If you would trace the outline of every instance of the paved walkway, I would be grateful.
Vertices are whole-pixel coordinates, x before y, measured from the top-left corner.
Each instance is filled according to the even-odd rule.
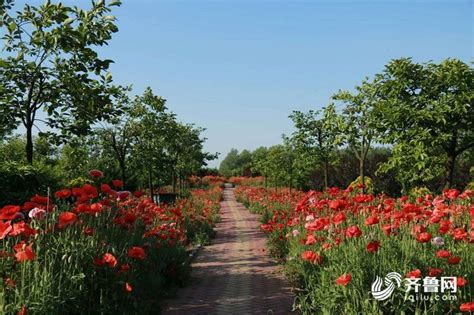
[[[290,314],[293,298],[287,283],[283,279],[277,266],[269,259],[264,250],[265,246],[265,236],[259,229],[258,216],[250,213],[242,204],[235,202],[234,188],[225,188],[224,193],[224,200],[221,204],[221,215],[222,221],[216,226],[217,236],[210,246],[205,247],[199,254],[193,266],[191,285],[178,291],[178,297],[168,302],[164,309],[163,314]]]

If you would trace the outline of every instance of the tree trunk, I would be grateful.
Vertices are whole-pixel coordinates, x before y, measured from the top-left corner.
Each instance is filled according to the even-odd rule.
[[[450,141],[449,146],[446,151],[447,155],[446,173],[445,178],[445,188],[450,188],[453,184],[453,179],[456,159],[459,152],[456,151],[458,137],[458,133],[457,130],[454,130]]]
[[[364,194],[366,190],[365,185],[365,159],[361,156],[360,160],[359,161],[359,174],[361,181],[362,187],[361,191],[363,195]]]
[[[176,173],[177,172],[173,171],[172,179],[173,193],[176,193],[177,179]]]
[[[126,174],[126,165],[124,160],[120,160],[122,161],[119,161],[119,165],[121,170],[121,177],[124,187],[126,186],[126,179],[127,181]]]
[[[329,167],[329,163],[326,159],[324,162],[323,168],[324,180],[324,184],[325,190],[327,189],[329,185],[328,184],[328,175]]]
[[[154,202],[154,196],[153,187],[152,174],[152,170],[149,166],[148,170],[149,182],[150,196],[153,202]]]
[[[449,152],[446,166],[445,183],[445,188],[449,188],[452,187],[453,183],[455,166],[456,159],[457,157],[455,153],[453,152]]]
[[[290,181],[289,185],[290,195],[292,190],[293,186],[292,188],[293,184],[292,186],[293,182],[293,173],[291,170],[290,175]]]
[[[25,146],[27,159],[28,164],[32,165],[33,163],[33,137],[32,132],[33,124],[31,123],[27,123],[25,127],[26,127],[26,148]]]

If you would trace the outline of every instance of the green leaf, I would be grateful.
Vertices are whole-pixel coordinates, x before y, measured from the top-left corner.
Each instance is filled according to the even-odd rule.
[[[70,18],[66,19],[63,23],[64,26],[67,26],[71,24],[74,20],[73,18]]]
[[[105,80],[106,82],[110,82],[112,79],[112,74],[111,72],[107,72],[107,74],[105,76]]]
[[[20,51],[17,56],[16,59],[17,61],[25,59],[24,58],[24,53],[21,51]]]
[[[16,29],[17,27],[17,24],[14,22],[12,22],[8,24],[8,30],[11,35]]]
[[[111,2],[110,0],[109,6],[119,6],[123,3],[119,0],[112,0]]]

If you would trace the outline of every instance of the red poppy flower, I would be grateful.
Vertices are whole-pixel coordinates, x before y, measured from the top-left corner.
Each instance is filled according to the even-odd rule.
[[[417,234],[421,233],[426,232],[426,227],[425,227],[421,225],[415,225],[412,230],[412,231],[413,234]]]
[[[90,209],[92,213],[97,214],[95,213],[100,213],[102,211],[103,207],[104,206],[100,203],[94,203],[90,205]]]
[[[456,280],[457,287],[461,287],[465,286],[468,282],[468,280],[464,278],[460,277],[457,277],[457,282]]]
[[[83,193],[84,192],[87,196],[87,197],[91,198],[95,198],[99,195],[98,194],[97,188],[90,184],[86,184],[82,186]]]
[[[102,258],[102,262],[112,268],[116,266],[117,264],[117,259],[110,253],[105,253]]]
[[[448,220],[444,220],[439,222],[439,230],[438,230],[440,234],[445,234],[450,230],[451,226],[451,221]]]
[[[309,231],[320,231],[324,229],[324,227],[328,222],[323,218],[319,218],[314,221],[315,222],[307,223],[305,224],[305,228]]]
[[[31,249],[32,245],[33,244],[26,246],[24,242],[22,241],[13,247],[16,252],[15,256],[17,261],[20,262],[30,261],[34,259],[36,255]]]
[[[131,293],[132,291],[132,286],[127,282],[125,282],[125,289],[126,293]]]
[[[449,190],[445,190],[443,193],[444,196],[449,199],[454,199],[458,197],[460,193],[460,191],[456,189],[447,189]]]
[[[315,235],[309,234],[306,239],[306,240],[305,244],[308,245],[312,245],[316,243],[316,238],[313,236]]]
[[[5,205],[0,211],[0,220],[13,220],[16,216],[16,214],[22,209],[18,206],[12,205]]]
[[[111,187],[107,184],[101,184],[100,187],[102,193],[106,193],[107,194],[111,192],[112,192],[112,191]]]
[[[117,180],[112,180],[112,183],[114,187],[118,188],[122,188],[123,184],[123,181],[119,180],[115,179]]]
[[[82,233],[88,236],[92,236],[94,233],[94,229],[91,227],[84,227],[82,231]]]
[[[416,269],[416,270],[411,271],[408,273],[407,273],[406,277],[409,278],[420,278],[421,276],[421,271],[420,269]]]
[[[466,302],[468,303],[464,303],[460,305],[460,311],[463,312],[473,312],[474,310],[474,302]]]
[[[453,256],[449,258],[448,259],[448,264],[454,265],[459,264],[460,260],[461,262],[461,257],[457,256]]]
[[[379,223],[379,219],[377,217],[373,216],[370,217],[365,220],[365,225],[368,226],[373,225]]]
[[[424,232],[419,234],[418,233],[417,240],[417,241],[421,243],[425,243],[430,241],[432,236],[431,235],[430,233]]]
[[[36,195],[31,198],[31,201],[37,203],[37,204],[41,204],[46,205],[48,202],[48,197],[38,195],[37,193]]]
[[[26,305],[23,305],[21,309],[18,311],[17,315],[27,315],[27,309]]]
[[[428,275],[431,277],[437,277],[441,275],[443,271],[442,269],[434,268],[429,268]]]
[[[141,247],[133,247],[128,250],[128,255],[129,257],[142,260],[145,259],[145,250]]]
[[[340,212],[336,214],[333,218],[333,223],[336,225],[338,225],[342,223],[346,220],[346,217],[344,213],[342,212]]]
[[[38,233],[35,229],[31,228],[28,224],[23,221],[16,223],[13,224],[13,228],[11,232],[10,233],[11,236],[24,235],[22,236],[29,237],[35,235]]]
[[[125,273],[129,271],[130,269],[130,265],[128,264],[122,264],[120,267],[120,272]]]
[[[98,178],[103,178],[104,176],[103,172],[99,171],[101,170],[94,169],[90,171],[89,170],[89,174],[91,177]]]
[[[22,209],[28,211],[26,210],[30,210],[34,208],[38,207],[38,204],[30,201],[27,201],[23,204]]]
[[[452,255],[451,254],[448,250],[439,250],[438,252],[437,250],[436,256],[440,258],[448,258]]]
[[[349,273],[342,275],[336,279],[336,285],[340,285],[347,286],[347,285],[351,280],[351,274]]]
[[[337,199],[329,202],[329,208],[333,210],[341,210],[345,208],[348,204],[347,203],[344,199]]]
[[[77,216],[75,213],[71,212],[62,212],[59,216],[59,227],[62,228],[72,224],[77,221]]]
[[[369,253],[377,252],[380,247],[380,242],[378,241],[374,241],[369,243],[368,244],[366,248]]]
[[[351,238],[355,237],[357,238],[361,236],[362,232],[358,227],[358,226],[353,225],[355,226],[352,226],[348,227],[345,234],[346,234],[346,237]]]
[[[303,259],[310,262],[314,264],[318,264],[322,263],[322,258],[319,254],[309,250],[310,251],[304,251],[301,256],[302,256]]]
[[[328,250],[332,248],[332,245],[329,243],[323,243],[322,245],[322,249],[324,250]]]
[[[123,200],[129,197],[132,194],[128,191],[119,191],[118,193],[117,191],[117,196],[119,200]]]
[[[72,193],[71,190],[67,189],[62,189],[64,190],[56,191],[55,193],[55,197],[59,199],[65,199],[70,197]]]
[[[0,221],[0,240],[5,238],[12,229],[12,227],[10,221],[5,221],[7,222]]]
[[[140,191],[135,191],[134,194],[134,196],[138,198],[142,196],[142,192]]]
[[[452,235],[455,240],[459,241],[464,239],[467,238],[468,234],[463,228],[457,228],[453,230]]]
[[[10,288],[14,288],[16,286],[16,282],[13,279],[9,278],[5,278],[4,281],[5,285]]]

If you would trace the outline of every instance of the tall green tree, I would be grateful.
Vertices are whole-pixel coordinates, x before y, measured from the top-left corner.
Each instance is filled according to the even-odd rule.
[[[302,150],[307,152],[307,158],[315,160],[309,160],[309,164],[315,163],[321,166],[323,170],[325,188],[328,188],[329,167],[330,163],[335,159],[335,151],[339,144],[338,139],[338,118],[334,104],[331,104],[321,111],[315,111],[311,110],[306,113],[295,111],[289,116],[292,120],[296,129],[292,136]]]
[[[396,169],[405,187],[431,179],[437,176],[440,169],[444,169],[444,186],[449,187],[453,185],[455,167],[457,158],[465,152],[474,149],[474,69],[467,64],[457,59],[447,59],[438,64],[433,62],[422,64],[416,63],[408,58],[402,58],[390,62],[385,68],[384,72],[378,75],[379,87],[378,96],[380,100],[377,107],[376,112],[380,130],[383,131],[383,142],[393,144],[392,156],[385,165],[385,169]]]
[[[251,166],[252,164],[251,171],[253,172],[262,175],[264,178],[265,187],[269,186],[268,185],[268,177],[270,173],[270,167],[268,159],[268,150],[267,148],[262,146],[254,150],[252,153]]]
[[[5,57],[0,60],[0,79],[1,85],[0,114],[2,126],[0,131],[23,124],[26,132],[26,156],[29,163],[33,163],[33,129],[40,120],[38,112],[43,111],[47,114],[43,123],[54,130],[59,130],[62,136],[73,134],[81,135],[88,132],[92,123],[98,120],[106,119],[113,115],[115,110],[110,99],[116,89],[111,85],[112,77],[107,71],[112,60],[100,59],[94,48],[107,44],[117,29],[114,16],[109,15],[113,6],[119,6],[121,1],[110,1],[107,5],[103,0],[93,1],[90,9],[86,10],[76,7],[65,6],[61,3],[54,4],[48,0],[40,6],[25,5],[22,10],[12,13],[13,0],[5,0],[0,6],[0,26],[3,30],[4,50]],[[4,120],[8,121],[7,127]]]
[[[109,156],[113,159],[116,160],[120,170],[121,179],[126,186],[128,178],[129,161],[132,157],[132,152],[134,144],[134,140],[137,136],[140,129],[138,119],[133,112],[134,108],[131,99],[124,91],[116,98],[119,107],[123,109],[122,115],[115,117],[110,124],[96,130],[96,134],[102,148],[103,155]],[[130,88],[125,89],[130,91]]]
[[[239,154],[239,150],[232,148],[226,156],[221,162],[219,168],[219,172],[223,175],[227,177],[229,177],[238,174],[235,174],[235,170],[236,170],[238,166]]]
[[[333,96],[334,100],[342,102],[345,106],[340,116],[339,125],[340,130],[339,135],[342,143],[346,145],[355,155],[359,163],[359,175],[361,183],[365,183],[366,166],[367,156],[374,142],[378,141],[378,134],[376,126],[377,120],[374,114],[374,109],[378,100],[377,95],[377,85],[364,80],[362,84],[356,87],[356,93],[351,93],[347,91],[340,91]],[[363,186],[362,191],[366,189]]]
[[[137,161],[141,168],[148,177],[148,184],[152,199],[154,192],[154,179],[157,165],[163,164],[163,160],[166,159],[165,151],[165,133],[174,134],[171,127],[175,120],[175,115],[171,113],[166,112],[167,108],[165,99],[153,93],[152,89],[147,87],[142,96],[135,96],[132,113],[132,117],[135,121],[134,143],[133,153]]]

